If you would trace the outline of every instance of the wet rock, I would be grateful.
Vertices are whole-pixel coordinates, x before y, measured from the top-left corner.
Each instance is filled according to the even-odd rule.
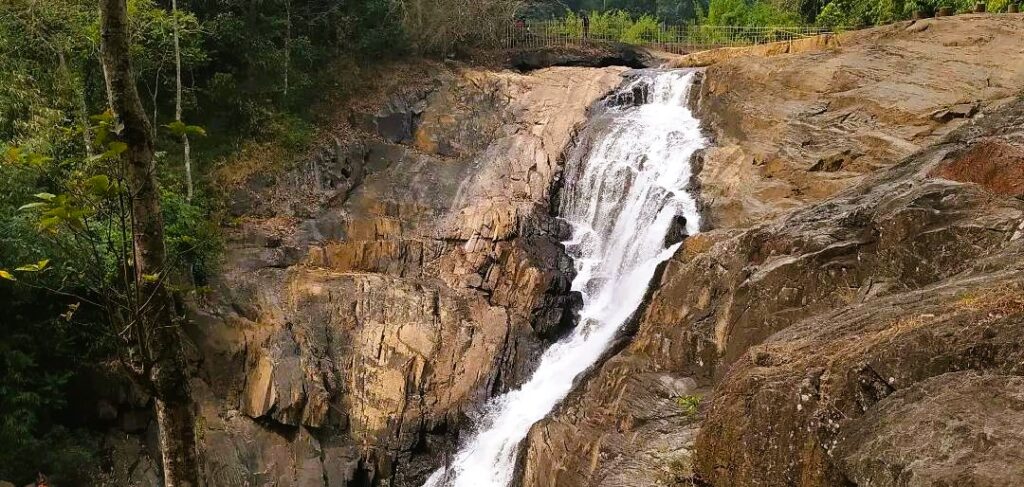
[[[686,227],[687,223],[685,216],[681,215],[675,215],[673,218],[665,238],[665,243],[666,247],[670,246],[683,241],[688,235]]]
[[[644,79],[636,79],[631,90],[621,90],[609,96],[605,101],[606,106],[613,107],[625,107],[638,106],[650,102],[650,83]]]
[[[595,67],[622,66],[634,68],[654,67],[660,62],[640,47],[623,44],[610,44],[605,46],[579,47],[546,47],[534,49],[524,49],[516,51],[508,63],[517,70],[529,71],[556,66]]]
[[[394,143],[402,143],[410,140],[412,136],[412,113],[403,112],[389,113],[376,116],[374,122],[377,133],[387,141]]]
[[[152,419],[152,412],[148,409],[141,409],[133,408],[125,411],[121,414],[120,425],[121,430],[127,433],[141,433],[147,429]]]
[[[237,217],[247,214],[253,210],[254,206],[254,198],[251,192],[243,188],[238,188],[233,191],[229,198],[229,211],[232,216]]]
[[[120,434],[111,434],[104,438],[104,447],[109,453],[109,460],[111,464],[110,480],[120,485],[133,485],[149,487],[163,486],[161,469],[151,450],[145,443],[135,436]]]

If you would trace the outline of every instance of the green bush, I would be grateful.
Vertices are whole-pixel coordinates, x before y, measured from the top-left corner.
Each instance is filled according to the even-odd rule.
[[[800,24],[799,16],[794,12],[787,11],[763,0],[711,0],[708,7],[708,15],[704,23],[711,25],[728,26],[794,26]]]
[[[23,485],[33,481],[37,471],[44,471],[59,485],[90,485],[88,479],[98,468],[98,449],[88,432],[77,426],[81,411],[75,411],[69,401],[71,384],[78,373],[90,364],[108,356],[111,344],[95,314],[83,309],[67,314],[78,301],[28,286],[15,286],[5,280],[0,286],[0,296],[4,317],[0,322],[0,461],[0,479]],[[0,193],[0,268],[13,268],[28,262],[36,262],[56,252],[50,245],[35,238],[36,232],[32,219],[17,209],[35,193],[48,188],[46,181],[0,162],[0,186],[6,189]],[[69,293],[88,293],[75,285],[78,272],[73,266],[55,262],[41,275],[39,284],[62,289]]]
[[[189,202],[179,192],[164,190],[162,194],[162,207],[165,224],[165,237],[169,260],[187,280],[180,284],[188,289],[194,286],[204,286],[217,270],[223,245],[218,227],[201,201],[196,200]]]
[[[675,402],[681,409],[684,415],[689,417],[697,414],[701,400],[702,400],[701,396],[694,394],[682,396],[675,398]]]
[[[1012,0],[989,0],[986,5],[987,11],[992,12],[1006,12]]]
[[[592,39],[637,44],[648,42],[661,42],[669,40],[670,36],[667,30],[663,28],[662,23],[658,18],[652,15],[642,15],[634,19],[627,12],[620,10],[614,10],[605,12],[593,11],[588,14],[590,21],[589,37]],[[560,23],[561,35],[571,38],[583,37],[583,26],[582,16],[569,11]]]
[[[815,22],[821,27],[837,30],[859,28],[868,26],[893,22],[908,17],[915,7],[909,5],[915,0],[908,2],[901,0],[834,0],[823,8]],[[928,11],[932,10],[929,6]]]
[[[622,42],[637,44],[648,42],[661,42],[668,39],[666,34],[657,18],[649,15],[644,15],[639,18],[628,27],[624,32],[621,38]]]

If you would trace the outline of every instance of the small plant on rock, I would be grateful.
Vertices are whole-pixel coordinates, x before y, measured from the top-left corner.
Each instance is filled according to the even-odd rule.
[[[684,415],[690,417],[694,416],[697,414],[700,403],[702,399],[701,396],[694,394],[690,394],[677,397],[675,399],[676,404],[682,409]]]

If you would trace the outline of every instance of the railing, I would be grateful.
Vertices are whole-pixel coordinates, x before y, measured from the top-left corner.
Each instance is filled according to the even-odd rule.
[[[662,25],[639,28],[635,25],[617,26],[604,26],[584,32],[582,22],[544,21],[527,23],[519,22],[509,26],[504,42],[505,48],[527,48],[585,46],[616,42],[641,46],[678,54],[720,47],[745,46],[792,40],[830,33],[827,29],[799,26],[794,27],[691,25],[680,25],[672,26]]]

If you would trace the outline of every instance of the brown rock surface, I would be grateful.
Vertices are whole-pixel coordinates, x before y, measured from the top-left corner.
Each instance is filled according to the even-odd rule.
[[[559,242],[566,230],[550,215],[550,202],[560,177],[562,156],[590,104],[620,83],[622,69],[551,68],[527,74],[469,69],[442,71],[420,92],[397,98],[376,112],[351,117],[357,126],[378,132],[331,144],[310,163],[272,182],[248,185],[250,209],[260,217],[246,219],[233,235],[223,276],[210,302],[195,316],[194,337],[203,360],[196,389],[202,412],[204,453],[211,485],[340,486],[367,482],[412,486],[437,465],[468,409],[520,380],[535,353],[570,321],[577,298],[568,292],[573,269]],[[303,207],[309,201],[323,203],[323,208]]]
[[[900,23],[844,34],[826,47],[779,54],[761,52],[763,47],[735,49],[708,68],[698,115],[715,131],[716,147],[708,151],[700,178],[703,197],[709,201],[710,225],[716,228],[746,226],[827,197],[860,181],[866,174],[889,165],[931,144],[972,118],[983,108],[996,106],[1013,98],[1024,85],[1024,17],[1017,15],[969,15]]]
[[[884,399],[841,437],[835,449],[849,479],[859,485],[1010,485],[1024,477],[1024,433],[1019,426],[1024,423],[1024,376],[986,375],[965,371],[945,374],[897,392]]]
[[[700,178],[713,230],[691,238],[665,266],[632,333],[549,418],[534,427],[527,442],[522,484],[529,486],[776,485],[1015,485],[1014,468],[1022,463],[1015,434],[995,435],[990,426],[1014,417],[1014,385],[1005,392],[961,377],[949,379],[948,403],[921,399],[910,390],[934,391],[927,381],[961,371],[1018,376],[1024,359],[1024,206],[1017,181],[1024,144],[1023,57],[1004,62],[1024,41],[1024,17],[969,17],[938,21],[926,30],[905,34],[905,24],[855,33],[860,39],[836,51],[731,60],[707,69],[700,111],[717,132],[720,147],[708,151]],[[966,92],[982,108],[967,119],[932,115]],[[971,409],[970,391],[982,392],[1010,409]],[[695,416],[684,406],[692,393],[705,397]],[[665,385],[693,379],[698,387],[682,393]],[[889,415],[903,410],[936,420],[929,422]],[[963,410],[963,428],[946,415]],[[818,116],[806,113],[817,102],[825,109]],[[949,449],[923,443],[917,435],[935,440]],[[755,167],[753,154],[764,155],[765,164]],[[850,80],[842,91],[834,86],[841,78]],[[968,474],[953,476],[953,464]],[[960,443],[966,433],[979,440]],[[929,31],[934,38],[914,40]]]

